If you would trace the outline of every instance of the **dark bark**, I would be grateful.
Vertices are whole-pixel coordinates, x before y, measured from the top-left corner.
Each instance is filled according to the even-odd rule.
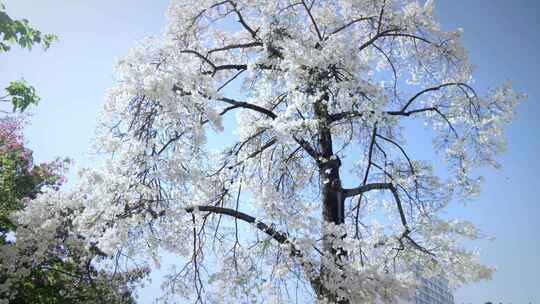
[[[329,224],[339,225],[344,224],[345,195],[341,186],[340,171],[341,161],[333,152],[332,136],[330,128],[331,119],[328,113],[326,104],[329,99],[329,95],[325,94],[314,104],[314,112],[319,121],[318,128],[319,140],[318,144],[321,157],[319,160],[319,171],[322,187],[322,215],[325,226]],[[323,227],[323,254],[333,260],[340,268],[346,255],[345,250],[333,248],[331,240],[341,236],[333,235],[326,227]],[[338,300],[337,295],[324,286],[324,282],[333,274],[322,264],[320,271],[320,287],[316,292],[319,297],[325,298],[332,303],[349,304],[348,300]]]

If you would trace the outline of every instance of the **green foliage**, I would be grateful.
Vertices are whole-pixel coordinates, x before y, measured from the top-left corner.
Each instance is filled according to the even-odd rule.
[[[47,50],[54,41],[58,40],[58,37],[52,34],[44,34],[40,31],[30,26],[27,19],[16,20],[12,19],[5,11],[5,7],[0,1],[0,53],[9,51],[13,45],[17,45],[21,48],[31,50],[34,45],[41,45],[44,50]],[[7,94],[4,98],[0,98],[11,102],[13,106],[13,111],[23,111],[31,104],[37,104],[39,100],[34,87],[28,84],[23,80],[18,81],[12,81],[6,89]]]
[[[125,304],[132,304],[136,303],[129,290],[116,290],[120,286],[115,286],[116,281],[90,280],[82,274],[75,263],[68,263],[58,260],[45,267],[35,267],[29,277],[30,279],[20,282],[16,287],[18,290],[17,296],[8,303],[13,304],[25,304],[29,303],[52,304],[85,303],[85,304],[98,303]]]
[[[4,5],[0,3],[0,52],[10,51],[11,45],[18,45],[22,48],[30,50],[36,44],[40,44],[45,50],[49,48],[52,42],[58,40],[58,37],[52,34],[44,34],[40,31],[30,26],[28,20],[24,19],[18,20],[13,19],[6,13]]]
[[[14,112],[18,110],[22,112],[31,104],[37,104],[40,99],[36,94],[35,88],[32,86],[27,84],[23,79],[19,81],[12,81],[6,89],[9,97],[10,95],[13,108]]]

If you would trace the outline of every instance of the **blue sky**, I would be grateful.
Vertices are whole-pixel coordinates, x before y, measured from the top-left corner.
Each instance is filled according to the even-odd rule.
[[[474,221],[485,233],[497,237],[494,242],[481,242],[474,244],[482,249],[484,262],[499,268],[492,281],[475,284],[459,289],[456,293],[456,303],[482,303],[489,301],[519,304],[540,303],[540,289],[538,285],[540,270],[540,186],[538,152],[540,148],[540,106],[538,102],[540,95],[540,60],[537,54],[540,47],[540,2],[529,0],[441,0],[436,2],[438,18],[444,29],[465,28],[464,43],[470,53],[471,61],[479,66],[476,74],[477,86],[483,88],[495,85],[506,79],[512,80],[517,90],[528,93],[529,99],[519,107],[516,119],[508,128],[509,145],[507,153],[500,157],[502,170],[480,170],[486,179],[481,196],[466,206],[458,205],[449,212]],[[68,156],[75,159],[77,165],[88,165],[85,156],[106,89],[113,84],[113,62],[125,54],[140,39],[148,35],[161,33],[167,1],[160,0],[6,0],[7,10],[13,17],[27,17],[32,24],[44,31],[57,34],[61,40],[46,52],[36,49],[32,52],[15,50],[6,54],[0,54],[0,86],[5,86],[9,80],[24,78],[35,86],[42,99],[25,131],[29,145],[35,152],[35,158],[39,161],[49,160],[57,156]]]

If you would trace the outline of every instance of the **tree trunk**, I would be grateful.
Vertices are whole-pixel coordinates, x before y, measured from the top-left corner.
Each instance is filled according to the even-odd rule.
[[[333,248],[331,240],[337,237],[343,237],[334,235],[327,228],[328,224],[339,225],[344,223],[344,205],[345,197],[341,186],[340,173],[341,160],[333,154],[332,135],[330,129],[330,119],[327,110],[326,102],[329,100],[328,95],[324,94],[315,104],[315,113],[319,121],[318,127],[319,141],[319,150],[322,158],[319,162],[319,171],[322,187],[323,247],[323,253],[338,265],[342,265],[342,262],[346,255],[344,251],[339,249]],[[320,284],[316,291],[319,297],[327,299],[330,303],[348,304],[350,301],[338,300],[336,294],[325,287],[325,283],[330,274],[324,265],[321,265],[320,274]]]
[[[346,257],[346,252],[342,249],[333,247],[331,239],[343,237],[344,236],[334,234],[327,229],[328,224],[340,225],[344,223],[344,198],[339,175],[339,169],[340,163],[339,159],[334,159],[325,163],[327,164],[321,168],[321,177],[323,180],[323,187],[322,192],[323,208],[322,212],[323,220],[323,250],[324,254],[336,263],[341,268]],[[318,292],[318,296],[325,298],[331,303],[348,304],[348,300],[338,300],[335,292],[330,291],[323,286],[331,274],[323,264],[320,271],[320,278],[323,288]]]

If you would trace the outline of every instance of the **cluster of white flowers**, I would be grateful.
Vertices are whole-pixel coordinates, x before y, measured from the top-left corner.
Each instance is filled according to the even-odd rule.
[[[288,303],[288,283],[297,281],[301,294],[323,301],[371,302],[378,298],[389,302],[405,295],[413,265],[425,264],[427,270],[443,272],[457,284],[488,277],[491,270],[477,263],[476,255],[460,247],[460,239],[479,237],[472,224],[442,220],[436,215],[456,197],[466,198],[478,192],[478,178],[470,174],[473,167],[491,163],[504,146],[503,125],[511,120],[514,107],[523,96],[514,92],[508,83],[482,98],[472,89],[472,68],[460,41],[461,30],[443,33],[433,18],[433,1],[422,3],[410,0],[274,1],[237,0],[172,1],[168,13],[168,24],[165,37],[145,40],[118,64],[118,85],[109,92],[96,146],[111,157],[102,166],[84,172],[75,194],[40,197],[39,202],[53,201],[59,211],[66,200],[77,206],[73,215],[74,230],[109,255],[124,247],[131,254],[158,260],[163,249],[180,256],[183,266],[172,272],[164,286],[169,292],[219,303],[246,296],[256,301],[265,297]],[[437,177],[429,164],[415,159],[405,150],[408,134],[401,121],[415,119],[425,123],[433,136],[434,150],[442,153],[452,175],[447,181]],[[351,169],[358,178],[355,189],[343,189],[340,168]],[[208,138],[209,130],[225,137],[234,136],[230,145],[216,148]],[[49,214],[35,203],[20,220],[29,223],[36,214]],[[332,201],[346,207],[329,222]],[[54,228],[54,221],[39,221],[45,230]],[[224,117],[236,117],[236,122],[227,123]],[[349,168],[345,157],[358,164]]]

